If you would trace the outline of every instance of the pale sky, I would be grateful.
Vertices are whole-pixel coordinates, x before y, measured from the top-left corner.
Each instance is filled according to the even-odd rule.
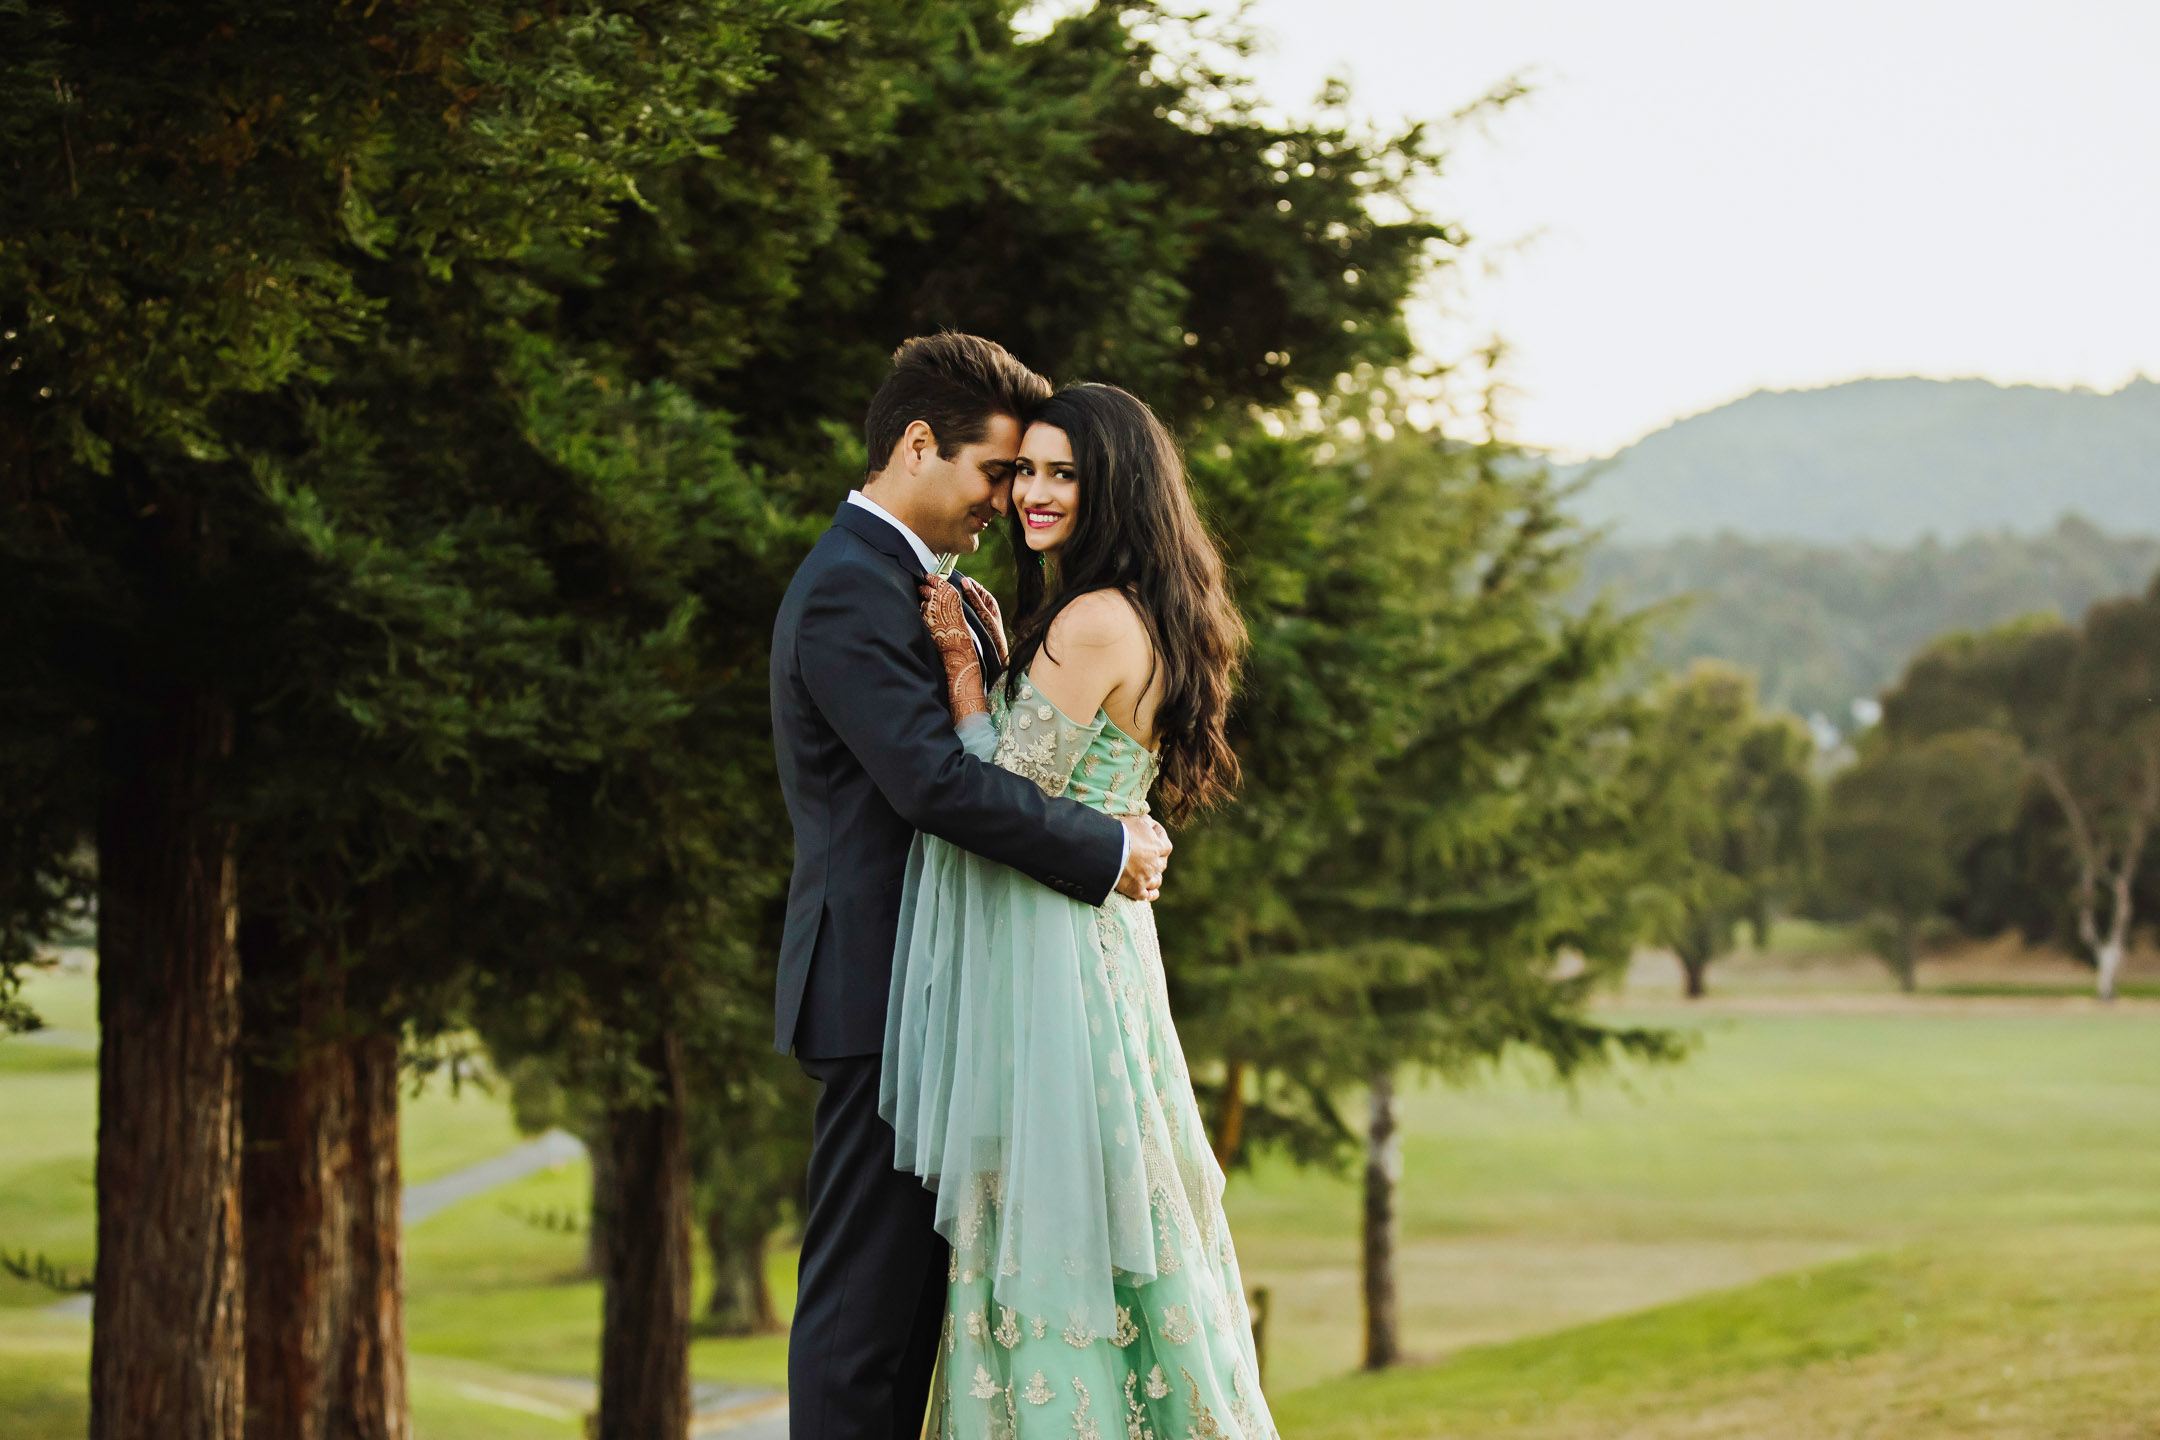
[[[2160,4],[2097,0],[1818,0],[1774,4],[1756,0],[1255,0],[1250,16],[1273,42],[1256,63],[1264,92],[1282,106],[1303,108],[1331,72],[1351,79],[1358,112],[1380,119],[1448,114],[1514,71],[1527,75],[1537,93],[1460,143],[1436,208],[1476,233],[1479,255],[1443,302],[1462,322],[1423,325],[1427,348],[1447,354],[1494,333],[1508,341],[1513,435],[1573,458],[1607,453],[1668,422],[1764,387],[1809,387],[1868,375],[1966,376],[2112,390],[2139,371],[2160,378]]]

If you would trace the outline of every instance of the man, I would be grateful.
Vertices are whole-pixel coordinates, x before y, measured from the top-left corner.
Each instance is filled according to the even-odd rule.
[[[948,1250],[933,1228],[934,1196],[894,1164],[895,1136],[876,1111],[903,868],[918,829],[1017,869],[1064,895],[1100,905],[1114,888],[1137,900],[1154,897],[1171,844],[1146,817],[1113,818],[1066,799],[1048,799],[1033,782],[967,755],[949,719],[941,660],[921,619],[919,585],[941,552],[973,553],[985,528],[1006,509],[1024,411],[1050,388],[998,345],[976,337],[944,333],[904,343],[865,420],[871,471],[795,575],[776,618],[770,679],[778,769],[797,840],[776,995],[776,1045],[820,1084],[788,1375],[793,1440],[918,1440],[940,1332]],[[969,613],[987,679],[995,679],[997,650]]]

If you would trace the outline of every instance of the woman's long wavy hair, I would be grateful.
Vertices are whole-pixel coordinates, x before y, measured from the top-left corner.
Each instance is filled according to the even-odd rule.
[[[1117,589],[1134,604],[1152,640],[1150,687],[1158,665],[1165,683],[1153,718],[1161,768],[1155,807],[1174,825],[1227,796],[1238,780],[1239,764],[1224,735],[1234,684],[1248,642],[1245,627],[1228,593],[1221,560],[1189,492],[1182,460],[1172,437],[1143,401],[1112,385],[1084,384],[1065,388],[1032,408],[1024,419],[1061,429],[1072,447],[1079,497],[1070,537],[1059,550],[1053,576],[1040,553],[1029,550],[1017,505],[1009,520],[1017,573],[1019,627],[1007,677],[1008,693],[1044,645],[1050,627],[1066,604],[1096,590]]]

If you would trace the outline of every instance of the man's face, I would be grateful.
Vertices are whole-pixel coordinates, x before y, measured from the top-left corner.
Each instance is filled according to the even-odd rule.
[[[923,487],[919,516],[923,523],[918,533],[934,551],[970,554],[978,549],[982,533],[997,518],[1008,511],[1014,466],[1021,438],[1021,428],[1014,416],[994,416],[981,441],[962,447],[949,462],[931,454],[924,467],[931,483]]]

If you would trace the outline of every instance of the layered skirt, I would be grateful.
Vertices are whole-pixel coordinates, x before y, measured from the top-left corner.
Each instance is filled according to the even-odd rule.
[[[898,1135],[897,1163],[937,1191],[936,1226],[952,1247],[949,1298],[928,1434],[948,1440],[1273,1438],[1276,1433],[1259,1388],[1250,1316],[1222,1204],[1224,1177],[1209,1145],[1169,1009],[1152,908],[1116,895],[1100,909],[1067,899],[1014,871],[928,836],[917,838],[904,893],[881,1091],[881,1110]]]

